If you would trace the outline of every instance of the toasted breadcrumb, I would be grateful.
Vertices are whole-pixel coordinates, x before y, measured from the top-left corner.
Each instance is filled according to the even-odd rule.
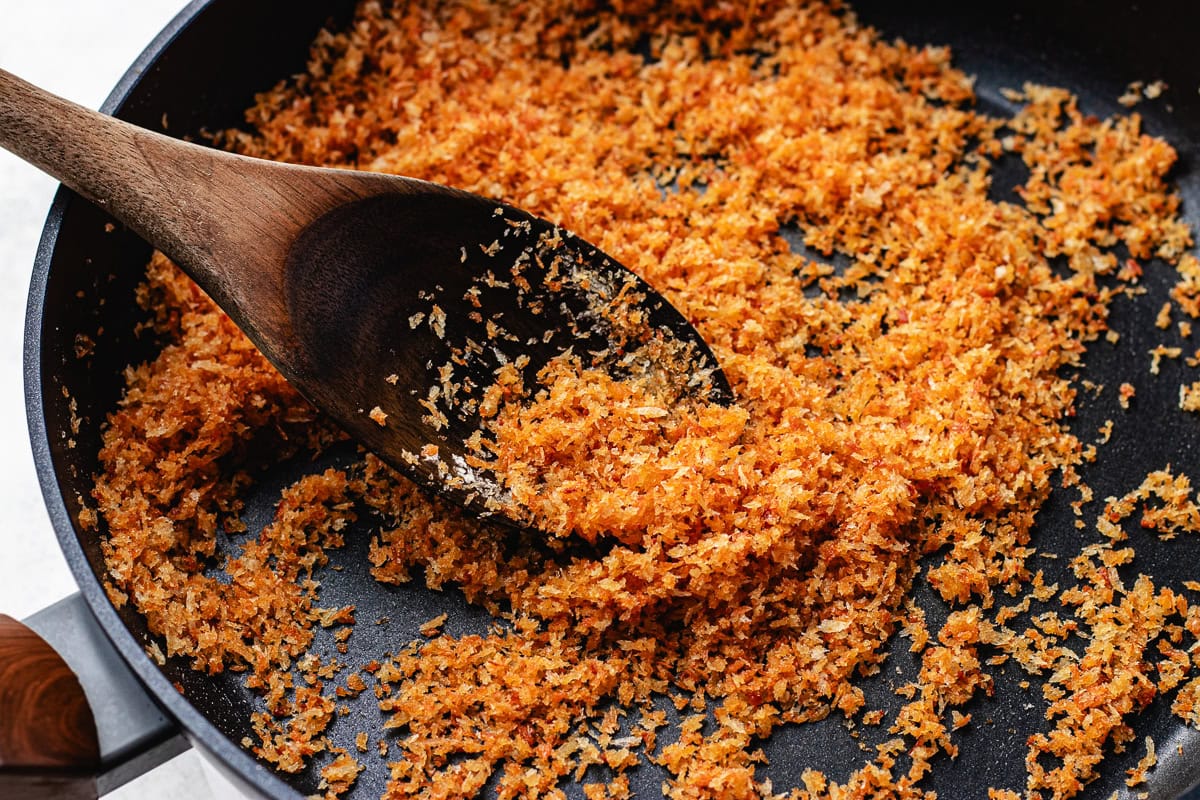
[[[425,636],[430,637],[434,636],[440,633],[448,617],[445,613],[424,623],[419,629],[420,633]]]
[[[1128,410],[1130,406],[1130,401],[1136,396],[1136,389],[1132,384],[1126,383],[1122,383],[1119,388],[1119,396],[1118,400],[1120,407],[1124,410]]]
[[[343,794],[353,786],[364,767],[359,761],[349,754],[342,752],[332,762],[320,770],[321,782],[320,788],[326,790],[325,798],[336,798]]]
[[[1164,330],[1170,326],[1171,322],[1171,305],[1169,302],[1163,304],[1156,318],[1155,325],[1160,329]]]
[[[164,346],[155,359],[129,368],[122,402],[108,420],[94,496],[113,603],[136,607],[171,656],[211,673],[241,669],[263,702],[246,745],[285,773],[317,762],[328,793],[346,792],[364,766],[326,741],[326,729],[367,684],[352,671],[341,688],[326,688],[345,667],[309,654],[315,627],[351,625],[352,609],[319,609],[314,577],[359,509],[376,516],[369,569],[380,582],[452,586],[505,621],[484,636],[453,636],[432,625],[365,667],[394,739],[376,745],[393,759],[385,798],[420,794],[549,796],[601,764],[614,772],[607,786],[586,784],[588,796],[627,796],[627,771],[646,758],[666,768],[669,797],[768,795],[755,742],[779,728],[831,715],[883,724],[857,680],[880,666],[894,631],[907,637],[920,673],[899,685],[887,742],[838,780],[808,768],[798,796],[927,798],[920,780],[965,743],[963,705],[993,692],[995,671],[1013,665],[1037,677],[1048,714],[1026,746],[1027,796],[1071,797],[1097,776],[1106,750],[1132,741],[1131,717],[1176,686],[1175,713],[1200,726],[1200,687],[1182,639],[1200,634],[1200,610],[1151,578],[1120,579],[1134,554],[1126,519],[1167,538],[1200,527],[1187,476],[1161,470],[1123,498],[1110,498],[1061,586],[1034,569],[1033,523],[1058,474],[1070,486],[1091,451],[1064,427],[1080,388],[1064,376],[1107,329],[1105,275],[1132,291],[1155,257],[1178,266],[1172,300],[1187,317],[1200,317],[1200,270],[1168,176],[1176,151],[1143,131],[1137,115],[1096,119],[1066,90],[1030,84],[1004,94],[1019,109],[1000,120],[975,109],[972,79],[953,67],[948,49],[886,41],[834,4],[615,4],[598,9],[548,2],[362,4],[346,32],[320,34],[308,72],[260,95],[245,131],[226,132],[223,144],[256,157],[400,173],[510,200],[575,231],[639,273],[697,325],[733,384],[736,404],[664,403],[653,391],[559,360],[525,386],[515,363],[479,391],[488,462],[554,541],[526,541],[431,502],[377,459],[303,478],[284,490],[273,522],[223,562],[228,582],[205,571],[218,552],[218,530],[241,531],[239,494],[266,464],[319,450],[339,437],[161,254],[152,259],[139,298]],[[1031,170],[1015,204],[989,200],[991,159],[1015,153]],[[935,626],[910,599],[918,575],[951,609]],[[798,226],[810,252],[848,257],[844,272],[792,252],[783,229]],[[445,336],[448,313],[436,307],[407,321]],[[651,702],[671,697],[683,721],[659,741],[666,719]],[[424,397],[430,420],[445,426],[444,413]],[[1018,798],[1012,787],[995,787],[989,798]],[[1152,362],[1182,353],[1159,346]],[[500,261],[501,241],[482,245]],[[450,374],[430,389],[453,390]]]
[[[1192,412],[1200,412],[1200,381],[1187,385],[1182,385],[1180,388],[1179,406],[1181,410]]]
[[[1125,107],[1132,107],[1141,101],[1145,85],[1143,81],[1132,81],[1126,88],[1125,92],[1118,98],[1118,102]]]
[[[1145,783],[1149,770],[1157,764],[1154,739],[1147,735],[1145,739],[1145,754],[1139,761],[1135,767],[1127,770],[1128,777],[1125,785],[1132,787]]]
[[[1182,355],[1182,349],[1178,347],[1173,347],[1160,344],[1150,351],[1151,360],[1150,373],[1156,375],[1160,373],[1161,358],[1176,359]]]

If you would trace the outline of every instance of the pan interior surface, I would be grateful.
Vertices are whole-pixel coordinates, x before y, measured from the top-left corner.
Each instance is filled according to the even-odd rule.
[[[105,215],[77,199],[60,194],[45,235],[31,294],[29,341],[31,422],[39,466],[55,526],[81,588],[121,652],[190,735],[251,786],[266,795],[302,797],[318,791],[320,764],[286,778],[289,788],[240,748],[251,732],[249,717],[262,704],[236,671],[204,676],[177,658],[158,666],[143,650],[152,640],[144,620],[128,606],[114,613],[99,582],[107,570],[95,535],[76,522],[98,468],[101,425],[119,401],[124,367],[153,356],[160,344],[137,332],[144,319],[132,301],[150,251],[122,228],[107,233]],[[1200,9],[1180,2],[1142,9],[1128,3],[995,4],[984,10],[951,3],[895,4],[869,1],[853,4],[863,21],[909,42],[951,45],[957,66],[976,76],[975,91],[982,109],[1009,115],[1015,107],[1002,91],[1031,82],[1065,87],[1078,94],[1083,111],[1103,117],[1129,111],[1116,103],[1130,82],[1164,80],[1168,88],[1159,100],[1139,104],[1147,132],[1170,141],[1181,156],[1173,174],[1184,202],[1183,218],[1195,230],[1200,222],[1200,182],[1195,169],[1200,129],[1200,99],[1195,90],[1195,50],[1183,42],[1185,32],[1200,29]],[[320,25],[345,23],[351,4],[295,3],[283,20],[262,4],[215,0],[192,9],[189,24],[157,43],[117,91],[107,109],[140,124],[190,136],[238,124],[254,93],[301,69],[309,42]],[[1172,464],[1184,473],[1200,464],[1200,421],[1178,411],[1178,387],[1193,380],[1182,359],[1162,362],[1160,375],[1149,375],[1146,353],[1165,338],[1153,322],[1175,279],[1168,265],[1151,261],[1142,280],[1147,293],[1115,301],[1109,324],[1122,335],[1119,349],[1092,342],[1080,377],[1110,388],[1096,396],[1081,392],[1072,430],[1087,444],[1108,419],[1118,420],[1099,468],[1080,471],[1099,499],[1084,512],[1094,518],[1104,497],[1122,495],[1153,471]],[[361,664],[420,638],[420,626],[443,613],[450,635],[485,634],[494,621],[455,590],[429,592],[420,581],[397,587],[377,583],[363,566],[377,523],[364,514],[318,574],[323,607],[354,606],[358,624],[343,653],[330,630],[320,630],[312,651],[324,659]],[[982,797],[989,786],[1024,788],[1026,739],[1045,725],[1040,692],[1021,686],[1027,676],[1014,664],[999,672],[994,697],[975,699],[964,708],[977,722],[962,733],[958,758],[942,760],[922,785],[944,797]],[[779,792],[802,784],[801,773],[810,766],[842,781],[888,736],[887,730],[849,729],[837,714],[820,722],[783,728],[760,744],[770,761],[761,771]],[[1193,755],[1200,739],[1171,713],[1169,695],[1160,697],[1134,721],[1138,741],[1152,735],[1162,756],[1146,787],[1154,797],[1179,797],[1200,778],[1200,760],[1170,758],[1176,744]],[[312,461],[297,459],[266,470],[246,499],[247,532],[223,540],[233,547],[270,524],[281,489],[302,476],[350,464],[360,456],[345,444]],[[908,652],[908,640],[893,635],[884,672],[860,681],[870,703],[894,710],[902,703],[894,689],[916,678],[921,659]],[[1139,549],[1136,569],[1173,584],[1192,578],[1200,547],[1186,536]],[[1057,492],[1042,509],[1034,545],[1045,551],[1075,554],[1079,540],[1069,496]],[[358,731],[380,732],[386,719],[371,692],[363,692],[327,732],[333,744],[353,752]],[[1144,751],[1133,746],[1108,756],[1101,776],[1079,796],[1092,799],[1129,792],[1124,779]],[[388,781],[387,758],[362,757],[366,767],[348,797],[378,797]],[[658,797],[665,772],[642,765],[630,773],[637,796]],[[914,598],[935,630],[946,617],[947,608],[926,585]],[[999,164],[993,190],[1002,200],[1023,177],[1019,166]],[[1115,387],[1128,381],[1137,387],[1137,414],[1122,414]],[[1069,566],[1065,557],[1044,565],[1048,583],[1067,579]],[[570,784],[567,796],[583,796],[580,785]],[[269,27],[279,34],[262,37],[253,32]],[[585,780],[605,777],[593,766]]]

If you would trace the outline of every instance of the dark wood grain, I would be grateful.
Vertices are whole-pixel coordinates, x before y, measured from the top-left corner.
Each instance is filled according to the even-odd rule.
[[[94,775],[99,763],[99,747],[92,713],[78,679],[59,655],[33,631],[10,617],[0,615],[0,797],[21,800],[36,798],[73,798],[96,797]]]

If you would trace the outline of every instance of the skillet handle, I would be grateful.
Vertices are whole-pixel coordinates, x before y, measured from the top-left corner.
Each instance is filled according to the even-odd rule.
[[[175,722],[163,713],[105,635],[81,594],[73,594],[19,622],[0,616],[0,800],[91,800],[112,791],[174,757],[189,747]],[[64,743],[78,741],[84,744],[58,755]],[[28,789],[33,775],[41,782]]]
[[[0,795],[11,800],[47,800],[52,797],[67,800],[92,800],[98,796],[96,776],[101,761],[96,726],[88,700],[76,675],[58,653],[33,630],[10,617],[0,615]]]

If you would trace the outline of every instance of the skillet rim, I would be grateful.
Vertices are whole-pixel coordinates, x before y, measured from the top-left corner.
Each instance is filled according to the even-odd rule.
[[[180,695],[144,651],[134,632],[127,627],[108,600],[98,576],[87,559],[59,484],[59,475],[54,465],[43,390],[45,376],[43,346],[47,285],[63,221],[72,201],[79,202],[71,191],[58,190],[43,229],[33,267],[25,322],[24,374],[28,428],[43,498],[62,550],[82,595],[108,638],[151,695],[182,728],[188,740],[205,752],[218,767],[236,776],[246,788],[260,795],[300,800],[302,794],[226,736],[211,720],[186,698]],[[221,4],[216,0],[193,0],[158,34],[122,76],[100,110],[119,116],[145,75],[171,47],[177,37],[208,10]]]
[[[27,425],[43,501],[66,562],[91,613],[111,643],[151,697],[181,729],[186,739],[225,773],[235,778],[241,787],[260,796],[294,800],[302,800],[303,795],[280,778],[275,772],[227,737],[212,721],[174,688],[115,610],[85,555],[80,539],[63,497],[52,454],[43,393],[43,338],[47,287],[64,217],[72,201],[81,202],[74,192],[61,186],[55,195],[42,230],[32,269],[25,316],[23,370]],[[219,0],[191,0],[153,39],[126,70],[98,110],[118,117],[139,84],[179,36]]]

